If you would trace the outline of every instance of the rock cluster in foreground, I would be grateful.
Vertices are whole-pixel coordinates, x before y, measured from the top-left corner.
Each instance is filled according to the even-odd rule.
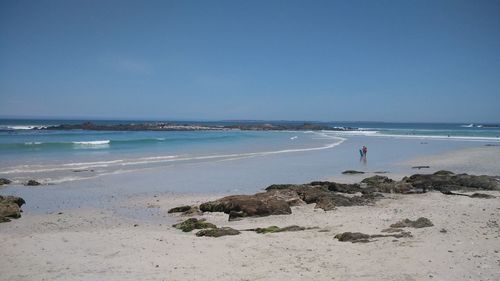
[[[199,206],[199,210],[203,212],[223,212],[229,215],[229,220],[233,220],[248,217],[291,214],[291,206],[315,203],[315,207],[327,211],[332,210],[339,206],[354,206],[371,204],[378,198],[383,197],[383,193],[420,193],[435,190],[445,193],[449,193],[453,190],[500,190],[499,179],[496,177],[480,175],[456,174],[448,171],[439,171],[433,174],[415,174],[400,181],[395,181],[385,176],[376,175],[365,179],[358,184],[346,184],[324,181],[317,181],[306,184],[290,184],[272,185],[266,188],[266,191],[252,195],[234,195],[221,198],[217,200],[204,203]],[[487,198],[487,196],[470,196],[474,198]]]

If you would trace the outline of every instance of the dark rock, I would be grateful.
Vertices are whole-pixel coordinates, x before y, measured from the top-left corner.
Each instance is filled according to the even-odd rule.
[[[176,213],[189,211],[191,208],[191,206],[187,205],[183,206],[181,206],[172,208],[167,212],[169,213]]]
[[[184,232],[189,232],[195,229],[216,228],[216,226],[215,225],[211,223],[205,222],[205,219],[201,219],[199,220],[195,218],[190,218],[178,224],[174,224],[173,227],[180,229]]]
[[[278,198],[276,193],[269,193],[260,193],[253,195],[237,195],[229,196],[213,201],[201,204],[199,209],[204,212],[206,211],[215,212],[223,212],[229,214],[229,220],[233,220],[238,218],[256,216],[263,216],[276,215],[291,214],[291,210],[289,204],[284,200]]]
[[[289,226],[281,228],[277,226],[272,226],[264,228],[249,229],[249,231],[255,231],[255,232],[263,234],[268,233],[282,232],[295,231],[299,231],[306,230],[306,228],[295,225],[290,225],[292,226]]]
[[[12,182],[11,180],[4,178],[0,178],[0,186],[3,185],[11,184]]]
[[[21,217],[21,213],[20,209],[18,205],[12,202],[0,202],[0,217],[20,218]]]
[[[347,206],[356,206],[367,205],[374,200],[368,196],[362,195],[364,196],[359,196],[347,197],[339,194],[331,193],[332,194],[327,194],[319,198],[316,204],[315,208],[320,208],[326,211],[333,210],[338,206],[344,207]]]
[[[229,235],[237,235],[241,232],[237,230],[229,227],[220,227],[222,228],[205,229],[200,231],[196,233],[196,236],[200,237],[204,236],[209,237],[219,237]]]
[[[10,221],[10,218],[20,218],[22,211],[20,207],[26,202],[22,198],[13,196],[1,196],[0,194],[0,222],[6,222]]]
[[[406,183],[407,182],[401,181],[397,182],[385,176],[376,175],[371,177],[363,179],[361,183],[367,186],[365,193],[372,192],[395,193],[409,193],[413,188],[411,185]]]
[[[393,183],[395,181],[385,176],[374,175],[376,176],[369,177],[362,180],[361,183],[365,183],[367,186],[372,187],[377,187],[383,184]]]
[[[412,237],[412,234],[410,232],[406,232],[402,231],[402,232],[395,234],[380,234],[370,235],[371,238],[387,237],[404,238],[408,237]]]
[[[430,166],[414,166],[411,168],[416,169],[430,168]]]
[[[352,175],[359,174],[364,174],[364,172],[363,171],[349,170],[345,170],[347,171],[343,171],[342,174]]]
[[[487,194],[479,193],[474,193],[468,197],[473,198],[477,198],[488,199],[495,198],[495,196]]]
[[[432,175],[445,176],[450,175],[454,175],[454,173],[450,171],[444,170],[440,170],[436,172]]]
[[[363,243],[371,242],[373,238],[389,237],[402,238],[408,237],[412,237],[411,233],[407,232],[403,232],[395,234],[377,234],[371,235],[358,232],[343,232],[345,233],[338,234],[334,237],[337,239],[342,242]]]
[[[380,231],[382,232],[389,233],[402,232],[404,231],[400,228],[394,228],[390,227],[392,228],[387,228]]]
[[[325,187],[329,191],[343,193],[354,194],[359,192],[363,193],[365,190],[361,188],[359,184],[345,184],[333,182],[325,181],[315,181],[310,183],[311,186],[320,186]]]
[[[432,222],[428,219],[424,217],[421,217],[414,221],[413,221],[409,219],[405,219],[401,221],[391,225],[390,227],[395,228],[401,228],[408,227],[417,228],[430,227],[434,226]]]
[[[26,184],[26,186],[37,186],[41,184],[35,180],[29,180]]]
[[[7,217],[0,217],[0,223],[6,222],[10,222],[12,220]]]
[[[26,203],[24,199],[20,197],[14,196],[4,196],[0,195],[0,202],[11,202],[16,204],[20,207]]]
[[[464,174],[451,174],[441,171],[436,174],[415,174],[409,177],[403,179],[403,182],[409,184],[413,187],[425,190],[435,190],[442,191],[461,190],[475,189],[490,190],[500,190],[499,181],[494,177],[483,175],[479,176]]]
[[[370,236],[370,235],[358,232],[346,232],[342,233],[335,235],[335,238],[342,242],[350,242],[354,243],[365,242],[369,242]]]
[[[274,190],[290,189],[294,187],[300,186],[301,185],[293,184],[274,184],[272,185],[271,185],[264,189],[267,191]]]
[[[184,216],[190,216],[201,215],[202,213],[199,209],[199,207],[197,206],[191,206],[191,208],[181,214]]]

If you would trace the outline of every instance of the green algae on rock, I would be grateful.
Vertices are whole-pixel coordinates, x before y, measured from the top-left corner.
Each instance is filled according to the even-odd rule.
[[[189,232],[195,229],[218,228],[215,225],[211,223],[205,222],[205,219],[201,219],[199,220],[195,218],[190,218],[178,224],[174,224],[173,227],[180,229],[184,232]]]
[[[239,235],[240,233],[241,232],[237,230],[229,227],[222,227],[220,228],[205,229],[196,233],[196,236],[201,237],[203,236],[208,237],[215,237],[215,238],[223,236],[232,235]]]

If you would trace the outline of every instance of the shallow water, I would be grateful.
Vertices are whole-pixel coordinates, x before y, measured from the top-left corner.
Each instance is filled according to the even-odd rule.
[[[241,147],[241,143],[219,144],[217,151],[209,154],[216,157],[194,157],[206,155],[206,151],[202,149],[189,153],[189,160],[155,162],[137,165],[97,167],[94,171],[75,172],[71,170],[45,171],[28,173],[14,173],[17,179],[33,175],[37,179],[52,179],[54,184],[44,185],[37,187],[28,187],[17,184],[2,189],[0,193],[17,195],[25,198],[28,203],[24,208],[26,212],[55,212],[69,208],[92,207],[115,209],[124,200],[131,197],[170,193],[218,193],[222,194],[241,193],[254,193],[273,183],[303,183],[315,180],[322,180],[340,175],[342,171],[349,169],[361,170],[366,172],[387,171],[394,173],[413,173],[410,166],[400,165],[405,161],[419,156],[432,155],[463,148],[482,146],[492,142],[445,139],[386,137],[378,137],[347,135],[329,132],[322,133],[286,132],[258,132],[259,138],[272,140],[267,147],[267,141],[255,146],[251,144]],[[366,160],[360,159],[358,151],[363,144],[369,148]],[[58,178],[70,177],[71,180],[57,182]],[[55,167],[65,164],[57,163]],[[291,140],[295,136],[299,137]]]

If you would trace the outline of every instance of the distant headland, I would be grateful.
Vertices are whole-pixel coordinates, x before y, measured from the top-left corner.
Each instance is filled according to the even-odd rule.
[[[43,128],[33,128],[40,130],[83,130],[106,131],[190,131],[213,130],[237,130],[260,131],[277,131],[292,130],[307,131],[328,130],[345,131],[358,130],[358,128],[350,127],[335,127],[324,124],[307,122],[301,123],[268,123],[264,122],[260,123],[237,123],[225,125],[216,125],[194,124],[167,122],[126,123],[122,124],[98,124],[90,122],[86,122],[78,124],[65,124],[42,127]]]

